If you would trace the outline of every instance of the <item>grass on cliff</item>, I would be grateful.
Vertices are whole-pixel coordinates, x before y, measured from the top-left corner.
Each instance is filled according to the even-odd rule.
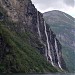
[[[75,73],[75,59],[74,61],[75,57],[75,53],[72,48],[65,46],[63,46],[63,50],[62,51],[64,59],[66,63],[67,69],[68,67],[69,72]]]
[[[26,35],[29,33],[25,33],[24,36],[27,40],[22,40],[22,38],[15,33],[17,32],[14,32],[8,29],[4,26],[2,22],[0,22],[0,36],[2,36],[4,44],[8,45],[7,46],[7,50],[9,50],[9,52],[6,52],[6,47],[4,51],[3,48],[0,47],[0,52],[3,52],[4,55],[2,55],[3,59],[0,59],[1,60],[0,63],[0,73],[13,73],[11,72],[15,73],[17,72],[20,73],[41,73],[54,72],[58,72],[55,68],[46,61],[38,51],[37,53],[37,50],[31,46],[28,42],[28,37],[30,36]]]

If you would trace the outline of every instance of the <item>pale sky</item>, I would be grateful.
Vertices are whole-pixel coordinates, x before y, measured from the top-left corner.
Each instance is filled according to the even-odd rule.
[[[74,7],[75,3],[74,5],[75,0],[32,0],[32,2],[39,11],[43,13],[48,11],[55,10],[59,10],[67,13],[74,17],[75,17],[75,5]]]

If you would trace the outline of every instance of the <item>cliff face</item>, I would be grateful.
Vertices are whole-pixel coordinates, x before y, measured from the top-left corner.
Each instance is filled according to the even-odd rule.
[[[54,11],[50,11],[43,14],[44,18],[46,22],[51,28],[54,32],[61,43],[62,47],[62,49],[63,57],[66,63],[66,65],[70,72],[74,72],[75,70],[75,66],[74,68],[75,64],[75,60],[73,60],[75,57],[75,34],[74,36],[75,32],[75,18],[74,18],[66,13],[61,11],[55,10]]]
[[[43,15],[38,11],[37,10],[34,6],[30,0],[0,0],[1,8],[4,10],[2,11],[0,10],[2,14],[5,10],[6,14],[6,16],[4,13],[4,20],[6,23],[5,22],[5,27],[6,27],[10,30],[14,32],[16,32],[16,34],[22,38],[20,39],[25,39],[25,33],[28,33],[29,31],[29,38],[27,38],[28,40],[29,45],[34,48],[44,56],[48,62],[50,62],[53,66],[61,69],[62,71],[65,67],[65,64],[62,57],[61,45],[57,39],[55,34],[53,32],[45,22],[43,18]],[[25,40],[24,41],[25,43]]]

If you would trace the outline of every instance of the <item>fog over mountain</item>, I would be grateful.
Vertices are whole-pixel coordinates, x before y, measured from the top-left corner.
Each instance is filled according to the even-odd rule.
[[[74,8],[75,3],[74,5],[75,0],[47,0],[49,1],[43,0],[32,0],[33,3],[39,11],[43,13],[44,12],[46,12],[52,10],[58,10],[63,11],[69,14],[74,17],[75,17],[75,13],[74,15],[75,9],[74,11],[75,7]],[[71,10],[71,11],[70,12],[70,10]]]

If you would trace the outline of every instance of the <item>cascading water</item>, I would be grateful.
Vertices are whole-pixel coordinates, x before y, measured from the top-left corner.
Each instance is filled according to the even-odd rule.
[[[45,45],[41,39],[41,33],[39,27],[39,22],[38,11],[37,12],[37,25],[39,37],[39,39],[42,45],[43,44],[45,47],[45,55],[48,61],[47,50],[46,43]]]
[[[42,45],[43,44],[45,47],[45,55],[47,59],[47,62],[49,57],[51,61],[52,66],[53,65],[54,67],[54,65],[51,54],[50,49],[50,45],[47,32],[45,20],[44,23],[45,33],[47,41],[47,47],[46,44],[42,41],[41,37],[42,39],[41,34],[39,26],[40,28],[39,23],[38,10],[37,13],[37,25],[39,37],[39,39]],[[58,50],[56,38],[55,41],[55,47],[57,55],[58,63],[59,68],[62,70],[63,70],[61,66],[59,61],[60,61]],[[50,38],[51,40],[51,35]],[[47,49],[48,46],[48,51]],[[49,30],[50,32],[50,29]]]
[[[48,56],[50,57],[51,63],[54,67],[54,63],[53,63],[51,54],[50,50],[50,46],[48,38],[48,35],[46,29],[47,31],[46,26],[46,24],[44,20],[45,33],[47,41],[48,51]]]
[[[55,39],[55,47],[57,55],[58,63],[59,68],[62,70],[63,70],[61,66],[59,61],[60,61],[58,50],[56,38]]]
[[[41,33],[39,27],[39,22],[38,11],[37,12],[37,25],[39,37],[41,38]]]

